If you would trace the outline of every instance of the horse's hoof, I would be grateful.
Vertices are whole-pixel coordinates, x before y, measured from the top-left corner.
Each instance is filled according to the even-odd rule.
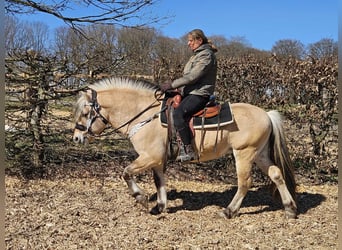
[[[144,208],[148,209],[148,202],[149,200],[147,195],[142,195],[140,194],[135,197],[137,203],[141,204]]]
[[[226,219],[227,218],[223,210],[217,213],[217,214],[219,218],[223,218]]]
[[[165,204],[158,204],[152,208],[150,212],[150,214],[154,215],[158,215],[162,213],[166,212],[166,208]]]
[[[158,206],[154,206],[150,211],[150,214],[153,215],[157,215],[161,214],[161,213],[158,208]]]
[[[218,213],[219,217],[224,218],[230,219],[236,217],[237,217],[237,213],[235,212],[233,212],[229,209],[227,208],[223,210]]]
[[[290,210],[285,210],[285,218],[288,219],[295,219],[297,218],[297,214],[296,210],[292,210],[292,209]]]

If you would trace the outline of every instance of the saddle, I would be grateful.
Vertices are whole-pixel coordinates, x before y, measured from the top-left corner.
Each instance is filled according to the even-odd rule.
[[[193,117],[210,118],[219,115],[221,108],[221,104],[217,103],[215,100],[215,96],[211,96],[209,101],[203,109],[193,115]],[[176,94],[175,96],[168,98],[166,102],[166,106],[168,107],[172,106],[173,108],[177,108],[179,105],[182,99],[181,95],[180,94]]]

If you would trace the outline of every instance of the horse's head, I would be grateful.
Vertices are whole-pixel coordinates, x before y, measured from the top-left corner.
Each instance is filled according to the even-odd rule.
[[[81,92],[78,100],[75,105],[74,113],[75,125],[73,140],[76,143],[82,143],[91,142],[94,138],[94,136],[101,134],[105,128],[108,122],[106,118],[99,112],[101,108],[97,101],[96,94],[95,90],[89,90],[85,92]]]

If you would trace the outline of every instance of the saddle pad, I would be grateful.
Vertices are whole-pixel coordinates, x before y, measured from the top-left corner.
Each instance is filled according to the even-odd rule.
[[[221,112],[217,115],[213,117],[204,119],[204,128],[214,128],[218,126],[218,122],[220,127],[234,122],[233,114],[231,110],[230,103],[224,103],[222,104],[221,105]],[[201,129],[202,127],[202,118],[200,117],[193,117],[193,125],[194,129]],[[162,124],[162,125],[167,127],[167,122],[166,113],[165,111],[160,114],[160,120]]]

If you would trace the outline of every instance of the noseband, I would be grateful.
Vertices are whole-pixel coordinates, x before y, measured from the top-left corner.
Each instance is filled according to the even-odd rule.
[[[90,114],[89,118],[87,122],[87,126],[86,126],[76,123],[75,128],[81,131],[87,131],[90,135],[94,136],[95,135],[92,130],[91,128],[93,123],[95,122],[97,118],[100,118],[102,122],[106,125],[108,124],[108,120],[100,113],[101,107],[97,101],[97,93],[95,90],[91,89],[90,89],[92,94],[92,98],[90,103],[89,104],[90,108],[91,106]]]

